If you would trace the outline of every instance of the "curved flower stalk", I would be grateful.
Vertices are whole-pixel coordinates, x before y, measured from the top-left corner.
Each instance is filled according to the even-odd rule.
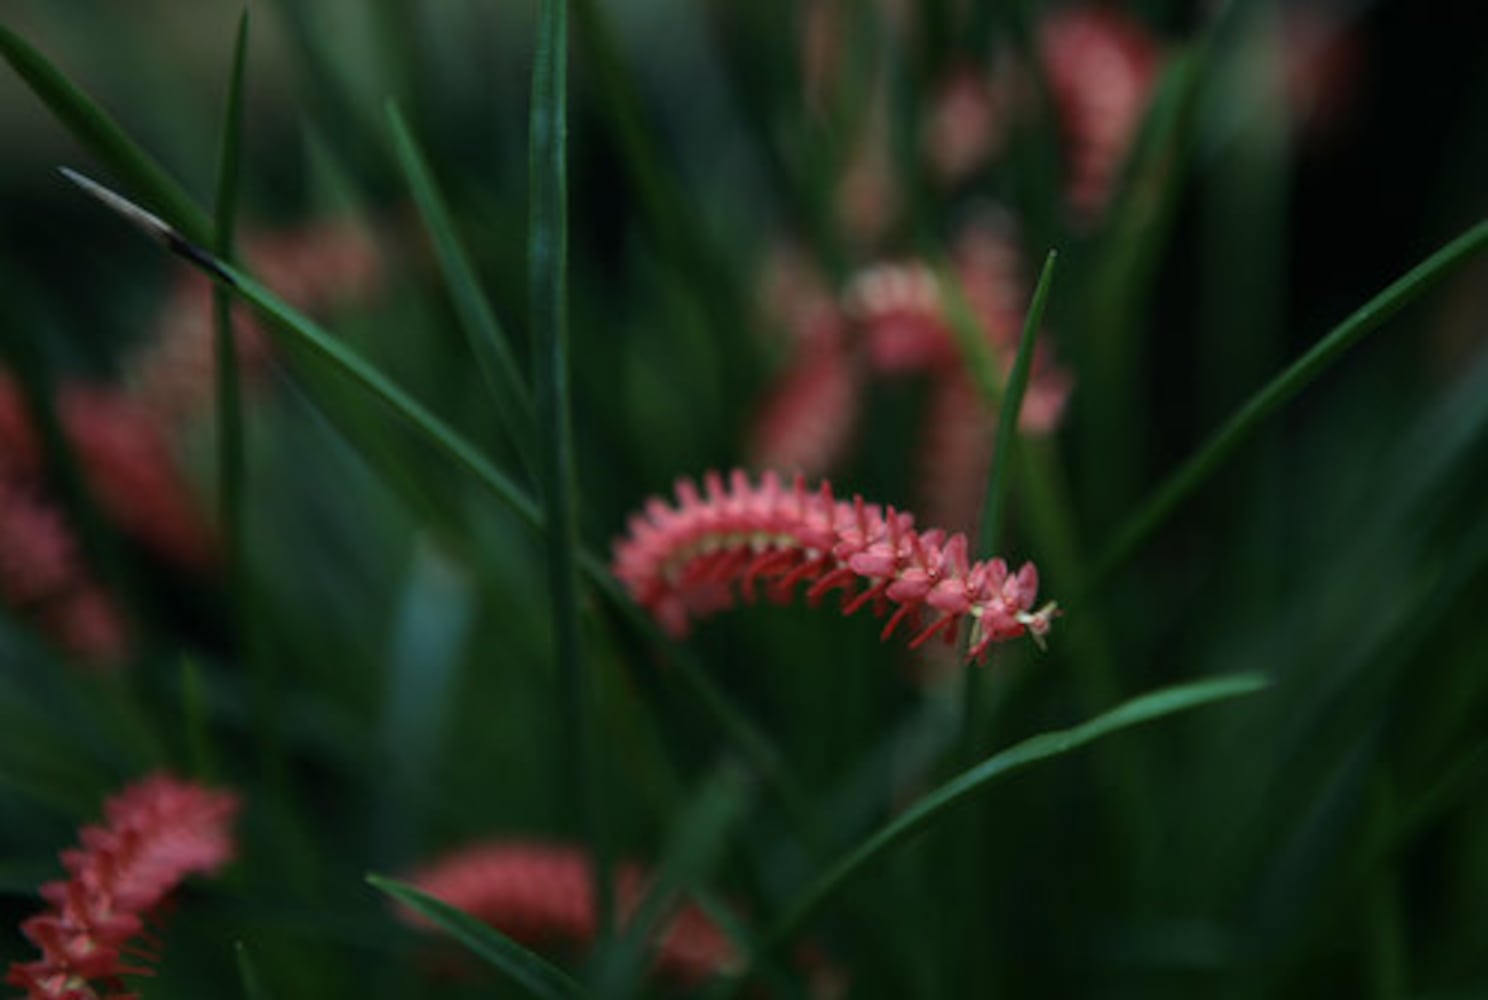
[[[408,880],[412,886],[487,923],[518,942],[534,947],[582,950],[594,940],[598,927],[586,855],[573,847],[521,841],[490,841],[459,850],[414,873]],[[697,905],[684,905],[652,942],[653,970],[661,978],[684,987],[698,984],[711,976],[739,968],[742,959],[716,924]],[[649,877],[636,865],[621,865],[616,872],[617,897],[622,919],[629,919],[645,894]],[[418,928],[430,926],[424,918],[403,909],[403,918]]]
[[[1056,12],[1040,26],[1040,50],[1068,152],[1067,197],[1075,216],[1090,224],[1104,212],[1149,102],[1161,60],[1160,47],[1140,24],[1106,8],[1078,7]]]
[[[630,534],[616,543],[612,568],[634,598],[674,634],[686,634],[691,620],[734,605],[737,591],[750,600],[761,582],[772,601],[789,602],[799,584],[809,584],[805,595],[815,602],[837,587],[845,590],[844,614],[868,607],[889,618],[881,634],[886,639],[901,625],[918,630],[909,644],[914,649],[938,634],[953,644],[964,619],[970,622],[967,659],[983,660],[993,644],[1027,634],[1042,642],[1058,609],[1051,603],[1034,610],[1039,576],[1030,562],[1013,574],[1001,558],[972,563],[965,534],[917,530],[910,514],[855,498],[850,502],[835,499],[828,483],[810,492],[799,477],[790,488],[768,471],[755,486],[744,471],[735,470],[727,482],[715,472],[705,476],[702,493],[689,479],[677,482],[675,507],[655,497],[630,521]]]
[[[80,833],[81,847],[60,854],[70,878],[45,884],[39,892],[51,908],[21,924],[22,934],[42,950],[40,960],[12,963],[6,983],[26,990],[29,1000],[128,1000],[123,977],[147,975],[152,971],[140,963],[149,957],[134,941],[146,934],[145,921],[189,874],[213,874],[233,858],[234,846],[230,826],[240,806],[237,797],[157,773],[122,791],[105,804],[106,826],[85,826]]]

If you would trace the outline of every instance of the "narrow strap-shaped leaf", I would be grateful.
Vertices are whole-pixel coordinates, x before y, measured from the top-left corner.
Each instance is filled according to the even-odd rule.
[[[474,953],[524,987],[529,995],[547,1000],[581,997],[579,985],[564,972],[492,927],[435,898],[397,881],[376,875],[367,875],[368,883],[432,922]]]
[[[22,38],[0,24],[0,53],[78,142],[104,164],[120,181],[161,213],[187,237],[200,244],[212,243],[212,221],[167,172],[125,134],[117,122]]]
[[[217,769],[207,719],[206,695],[197,663],[189,657],[183,657],[181,663],[181,700],[187,752],[193,776],[200,781],[210,784],[215,780]]]
[[[244,451],[236,341],[232,324],[230,291],[220,287],[214,289],[219,521],[226,545],[229,570],[233,576],[235,592],[242,554],[242,507]],[[245,8],[239,19],[221,137],[214,218],[216,231],[215,250],[220,259],[233,261],[239,189],[246,55],[249,32],[249,11]]]
[[[1012,454],[1018,438],[1018,427],[1023,399],[1029,382],[1035,345],[1051,289],[1058,256],[1052,248],[1047,255],[1024,322],[1014,363],[1003,389],[993,454],[989,470],[979,530],[978,551],[983,558],[993,558],[1000,542]],[[966,760],[973,755],[977,735],[981,728],[980,710],[980,670],[970,666],[964,672],[961,731],[961,757]]]
[[[1129,701],[1076,727],[1039,734],[992,756],[931,791],[840,858],[799,895],[763,938],[762,948],[772,949],[783,943],[818,906],[864,868],[947,814],[947,810],[994,780],[1039,762],[1073,751],[1104,736],[1137,725],[1211,703],[1254,693],[1268,686],[1267,678],[1258,674],[1237,674],[1154,691]]]
[[[1029,381],[1035,344],[1051,288],[1057,260],[1057,251],[1051,250],[1047,256],[1025,320],[1014,365],[1010,373],[1003,393],[994,452],[986,490],[979,534],[979,553],[988,559],[996,553],[1007,491],[1008,471],[1023,399]]]
[[[532,81],[529,145],[529,222],[528,245],[531,321],[538,428],[542,443],[538,458],[538,474],[547,527],[544,537],[559,683],[564,785],[575,794],[574,811],[592,858],[591,872],[601,940],[608,936],[613,920],[612,865],[604,823],[590,681],[583,656],[578,603],[577,497],[575,489],[569,380],[568,275],[567,90],[568,0],[546,0],[541,4]]]
[[[630,997],[643,972],[647,947],[682,900],[682,891],[705,882],[717,864],[728,840],[746,814],[754,796],[748,774],[734,763],[724,763],[689,804],[678,821],[663,862],[649,890],[627,920],[623,932],[600,954],[593,980],[597,997]]]
[[[467,472],[500,503],[535,531],[545,531],[545,514],[530,494],[493,465],[478,449],[412,397],[351,347],[287,304],[244,273],[189,242],[157,218],[96,182],[64,168],[64,175],[156,241],[234,292],[324,364],[327,371],[360,385],[457,466]],[[810,814],[809,804],[787,774],[781,754],[766,737],[709,677],[688,650],[667,637],[648,614],[631,601],[602,558],[588,551],[580,551],[577,564],[596,589],[627,622],[678,665],[678,677],[755,769],[770,780],[800,822]]]
[[[1263,422],[1323,373],[1340,356],[1488,243],[1488,220],[1466,231],[1405,274],[1339,324],[1304,354],[1253,395],[1205,444],[1160,486],[1118,532],[1092,573],[1092,586],[1098,586],[1109,574],[1139,549],[1179,506],[1183,504]]]
[[[474,269],[456,230],[449,210],[419,146],[396,104],[388,103],[387,111],[394,147],[427,230],[431,236],[456,313],[508,436],[529,473],[536,471],[534,447],[536,424],[531,395],[518,367],[506,333],[479,284]]]
[[[270,1000],[270,995],[263,983],[248,950],[242,940],[235,943],[236,960],[245,1000]]]

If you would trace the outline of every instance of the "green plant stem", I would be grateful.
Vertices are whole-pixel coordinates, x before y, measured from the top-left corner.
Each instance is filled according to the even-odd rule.
[[[1116,569],[1132,556],[1183,503],[1272,415],[1319,376],[1344,353],[1488,243],[1488,220],[1472,227],[1405,274],[1339,324],[1296,361],[1256,393],[1130,517],[1095,564],[1088,586],[1095,589],[1105,583]]]
[[[605,827],[591,687],[581,644],[577,575],[578,550],[569,379],[567,258],[568,236],[567,133],[568,0],[549,0],[541,5],[532,82],[529,175],[530,191],[529,257],[537,414],[542,443],[538,471],[545,511],[548,582],[560,684],[563,779],[575,801],[577,817],[592,858],[591,873],[601,943],[613,930],[612,860]]]

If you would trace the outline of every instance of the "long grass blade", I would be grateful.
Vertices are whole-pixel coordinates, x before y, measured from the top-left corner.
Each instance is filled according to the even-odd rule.
[[[163,215],[191,240],[201,245],[212,243],[213,228],[212,221],[167,172],[125,134],[116,121],[21,37],[0,24],[0,53],[72,136],[126,186]]]
[[[511,348],[509,338],[479,284],[475,270],[456,231],[451,214],[418,143],[396,104],[389,103],[387,111],[394,147],[420,213],[431,238],[459,320],[510,440],[529,473],[535,473],[537,466],[535,453],[536,423],[531,396]]]
[[[1074,728],[1042,733],[990,757],[927,794],[843,856],[812,883],[784,913],[762,940],[762,947],[769,949],[782,944],[817,907],[861,870],[945,816],[948,810],[992,781],[1036,763],[1071,752],[1102,737],[1147,722],[1213,703],[1254,693],[1268,686],[1268,680],[1260,674],[1238,674],[1154,691],[1127,702]]]
[[[478,449],[412,397],[352,348],[278,298],[251,277],[189,242],[156,217],[87,178],[64,168],[65,175],[165,248],[178,255],[252,305],[278,329],[325,363],[327,370],[360,385],[532,529],[544,532],[547,523],[543,511],[530,494],[493,465]],[[577,564],[598,592],[626,621],[678,666],[678,675],[691,694],[759,773],[770,779],[785,800],[796,804],[795,814],[803,819],[810,808],[785,771],[782,756],[770,741],[705,673],[688,651],[665,636],[652,619],[629,599],[604,560],[591,552],[580,551]]]
[[[368,883],[432,922],[474,953],[521,985],[529,995],[546,1000],[560,1000],[582,996],[579,985],[565,973],[503,934],[452,906],[397,881],[376,875],[367,875]]]
[[[583,656],[578,609],[578,546],[569,379],[567,256],[568,250],[567,104],[568,0],[549,0],[541,6],[532,82],[529,146],[529,258],[531,318],[538,425],[541,438],[538,475],[548,529],[544,535],[560,687],[565,785],[576,794],[575,811],[593,858],[592,873],[602,941],[612,926],[611,862],[604,827],[590,683]]]
[[[1051,250],[1046,257],[1024,324],[1014,365],[1004,388],[994,452],[987,485],[979,533],[979,552],[986,557],[993,555],[998,545],[1007,493],[1011,453],[1016,436],[1022,403],[1030,377],[1034,347],[1049,296],[1058,257],[1057,251]]]
[[[1476,225],[1434,253],[1340,323],[1297,360],[1251,397],[1203,446],[1160,486],[1125,524],[1096,563],[1090,586],[1100,586],[1118,566],[1130,558],[1185,501],[1272,415],[1331,366],[1344,353],[1488,244],[1488,220]]]
[[[208,276],[254,306],[279,329],[292,335],[298,343],[339,373],[364,387],[395,414],[420,432],[457,465],[473,475],[525,523],[538,530],[545,524],[541,510],[529,495],[485,458],[477,449],[364,358],[246,274],[188,241],[162,220],[76,172],[63,168],[64,175],[121,215],[154,240],[205,272]]]
[[[270,1000],[270,995],[264,985],[248,950],[241,940],[235,943],[236,960],[245,1000]]]
[[[231,294],[219,286],[214,291],[219,519],[226,546],[229,570],[236,585],[243,550],[242,509],[244,450],[236,344],[231,315]],[[222,128],[214,215],[216,256],[224,260],[233,261],[238,206],[243,122],[245,66],[250,21],[247,9],[240,14]]]

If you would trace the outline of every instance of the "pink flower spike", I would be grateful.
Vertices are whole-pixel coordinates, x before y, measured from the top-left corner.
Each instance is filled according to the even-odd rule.
[[[616,541],[612,569],[634,598],[674,634],[682,634],[689,620],[732,606],[738,589],[749,591],[758,579],[773,599],[789,600],[797,584],[810,583],[807,596],[815,600],[829,590],[861,580],[865,587],[843,605],[847,615],[871,604],[878,615],[892,614],[883,637],[928,605],[942,616],[911,642],[914,646],[941,632],[953,643],[963,619],[972,619],[971,659],[980,656],[991,643],[1030,634],[1040,641],[1049,629],[1053,606],[1034,612],[1038,572],[1030,563],[1011,579],[1001,558],[972,563],[965,535],[916,530],[912,515],[870,504],[835,500],[828,483],[809,493],[798,479],[792,502],[780,504],[778,480],[767,474],[758,487],[737,471],[727,479],[710,475],[706,501],[686,479],[677,484],[679,507],[671,508],[656,500],[647,501],[648,517],[631,519],[631,534]]]
[[[42,887],[41,895],[53,910],[31,917],[20,925],[23,934],[42,951],[41,960],[11,964],[6,983],[26,990],[29,1000],[120,1000],[127,997],[121,977],[153,974],[151,970],[126,961],[125,956],[154,959],[132,941],[145,935],[144,923],[189,874],[215,874],[235,853],[230,827],[239,807],[238,797],[157,773],[125,789],[105,804],[107,826],[83,828],[79,837],[84,847],[63,852],[62,860],[71,877]],[[157,944],[147,937],[153,951]]]

